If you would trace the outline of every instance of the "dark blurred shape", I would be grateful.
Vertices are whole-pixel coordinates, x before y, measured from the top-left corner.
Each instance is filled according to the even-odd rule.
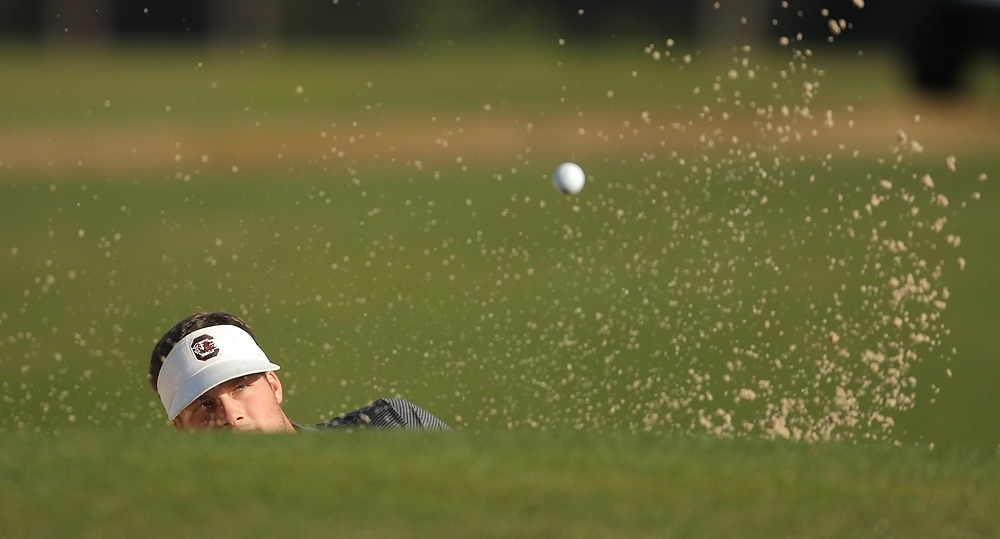
[[[541,11],[541,18],[556,21],[558,37],[580,38],[592,41],[605,41],[619,38],[632,37],[658,43],[667,38],[679,39],[695,37],[698,29],[699,0],[618,0],[614,2],[603,0],[554,0],[544,1],[518,0],[516,5],[523,9]],[[747,0],[753,2],[764,0]]]
[[[915,83],[924,90],[939,93],[953,93],[963,89],[968,65],[978,54],[987,51],[1000,55],[1000,0],[913,0],[902,15],[903,30],[901,34],[902,49]]]
[[[94,0],[83,2],[72,0],[47,0],[45,4],[44,21],[46,33],[50,38],[93,41],[98,40],[106,40],[108,36],[110,8],[110,0]]]
[[[73,0],[46,0],[45,5],[44,21],[46,33],[50,38],[80,40],[106,40],[108,36],[110,8],[110,0],[93,0],[86,2],[81,2]]]
[[[114,0],[113,19],[113,30],[117,36],[129,39],[146,38],[153,38],[157,39],[185,37],[202,37],[207,34],[210,2],[202,0],[147,0],[140,2],[125,0]]]
[[[209,21],[210,30],[213,38],[227,40],[263,40],[270,39],[279,35],[282,27],[282,11],[281,4],[273,0],[215,0],[210,2]]]
[[[429,3],[423,8],[420,2],[408,2],[397,0],[339,0],[335,2],[328,0],[324,2],[297,2],[286,5],[283,11],[283,37],[288,40],[378,41],[395,39],[414,29],[414,19],[418,11],[435,9],[434,3]],[[474,10],[479,9],[471,4],[467,9]]]
[[[1000,0],[868,0],[860,6],[852,0],[788,0],[772,3],[771,16],[774,22],[769,32],[773,38],[786,37],[810,45],[828,42],[839,47],[888,46],[898,51],[903,67],[915,86],[925,91],[937,93],[956,93],[962,89],[969,65],[983,54],[1000,54]],[[844,20],[848,28],[835,37],[830,30],[830,22]]]
[[[12,37],[16,39],[21,39],[37,37],[42,24],[45,5],[37,0],[0,0],[0,38]]]
[[[788,38],[793,43],[801,43],[811,46],[823,44],[839,48],[860,48],[870,46],[894,46],[900,33],[900,27],[908,17],[910,0],[865,0],[860,7],[854,0],[786,0],[771,3],[768,18],[768,32],[774,44],[782,37]],[[831,32],[831,22],[845,21],[846,27],[838,35]]]

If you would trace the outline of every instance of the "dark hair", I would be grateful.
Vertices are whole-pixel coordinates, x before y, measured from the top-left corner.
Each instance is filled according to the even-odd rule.
[[[213,312],[199,312],[191,315],[177,323],[161,337],[152,350],[149,367],[148,378],[153,390],[157,393],[157,385],[158,377],[164,361],[176,343],[192,332],[208,327],[222,325],[231,325],[239,327],[248,333],[256,341],[254,333],[250,327],[242,320],[236,316],[222,311]]]

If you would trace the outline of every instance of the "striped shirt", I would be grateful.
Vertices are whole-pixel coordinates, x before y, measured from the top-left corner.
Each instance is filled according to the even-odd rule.
[[[313,427],[304,427],[293,422],[296,430],[312,430],[366,428],[381,428],[386,429],[401,428],[411,430],[452,430],[448,425],[430,413],[416,405],[406,400],[393,398],[379,398],[370,404],[361,408],[318,424]]]

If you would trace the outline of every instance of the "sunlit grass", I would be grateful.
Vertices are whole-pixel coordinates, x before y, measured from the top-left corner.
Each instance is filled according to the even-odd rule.
[[[993,313],[988,271],[995,252],[979,232],[993,228],[992,184],[976,181],[979,172],[997,168],[990,137],[996,96],[978,90],[965,102],[941,105],[912,101],[890,53],[798,55],[778,47],[699,52],[682,44],[657,61],[643,44],[605,48],[518,41],[474,47],[403,44],[361,51],[332,47],[13,51],[0,62],[13,75],[0,91],[4,280],[3,394],[9,410],[0,429],[57,430],[69,424],[162,426],[157,402],[143,379],[147,355],[159,333],[195,308],[223,308],[247,315],[270,353],[282,359],[294,416],[306,422],[356,406],[382,393],[406,395],[470,429],[562,421],[613,430],[633,428],[642,421],[623,413],[637,390],[624,388],[652,373],[683,389],[690,381],[674,364],[700,355],[706,372],[723,373],[732,342],[774,353],[814,336],[761,331],[758,318],[738,316],[771,287],[802,287],[784,297],[793,307],[770,321],[793,328],[813,302],[823,309],[843,276],[828,270],[830,256],[855,244],[835,234],[836,194],[867,188],[887,173],[901,184],[929,170],[949,193],[983,192],[985,198],[951,221],[963,235],[970,268],[955,283],[950,322],[959,352],[953,371],[989,373],[996,346],[981,329]],[[756,160],[786,183],[747,218],[745,192],[723,181],[755,169]],[[810,83],[812,119],[833,110],[834,128],[803,120],[799,140],[784,143],[766,125],[781,122],[780,105],[803,106],[804,83]],[[582,162],[593,180],[578,200],[556,195],[546,180],[554,164],[570,158]],[[919,390],[924,402],[973,397],[936,394],[935,386],[946,386],[950,342],[927,359]],[[952,439],[993,440],[968,409],[940,428]],[[770,253],[800,277],[787,283],[749,267],[757,253]],[[925,153],[908,157],[901,170],[890,167],[899,129],[924,142]],[[688,330],[717,332],[706,353],[678,345]],[[670,282],[680,276],[680,286],[731,287],[731,306],[714,294],[684,293]],[[754,255],[728,241],[725,220],[744,225]],[[726,278],[698,272],[728,258],[746,263]],[[913,439],[933,440],[918,415],[906,430]],[[824,235],[796,250],[784,249],[801,231]],[[943,156],[958,153],[959,175],[946,176]],[[825,208],[835,215],[812,229],[802,223]],[[772,119],[757,118],[768,105],[779,105]],[[725,332],[701,324],[717,315]],[[727,252],[704,250],[713,241]],[[594,390],[603,376],[611,387]]]

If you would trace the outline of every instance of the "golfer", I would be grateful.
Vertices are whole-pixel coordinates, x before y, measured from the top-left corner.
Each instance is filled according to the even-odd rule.
[[[356,428],[360,427],[450,430],[441,420],[416,405],[401,399],[381,398],[362,408],[311,427],[304,426],[289,420],[282,409],[283,393],[281,383],[276,372],[280,367],[269,359],[258,345],[252,329],[236,316],[223,312],[198,312],[178,322],[159,340],[152,351],[148,379],[163,403],[169,419],[178,430],[226,429],[236,431],[290,432],[337,428]]]

